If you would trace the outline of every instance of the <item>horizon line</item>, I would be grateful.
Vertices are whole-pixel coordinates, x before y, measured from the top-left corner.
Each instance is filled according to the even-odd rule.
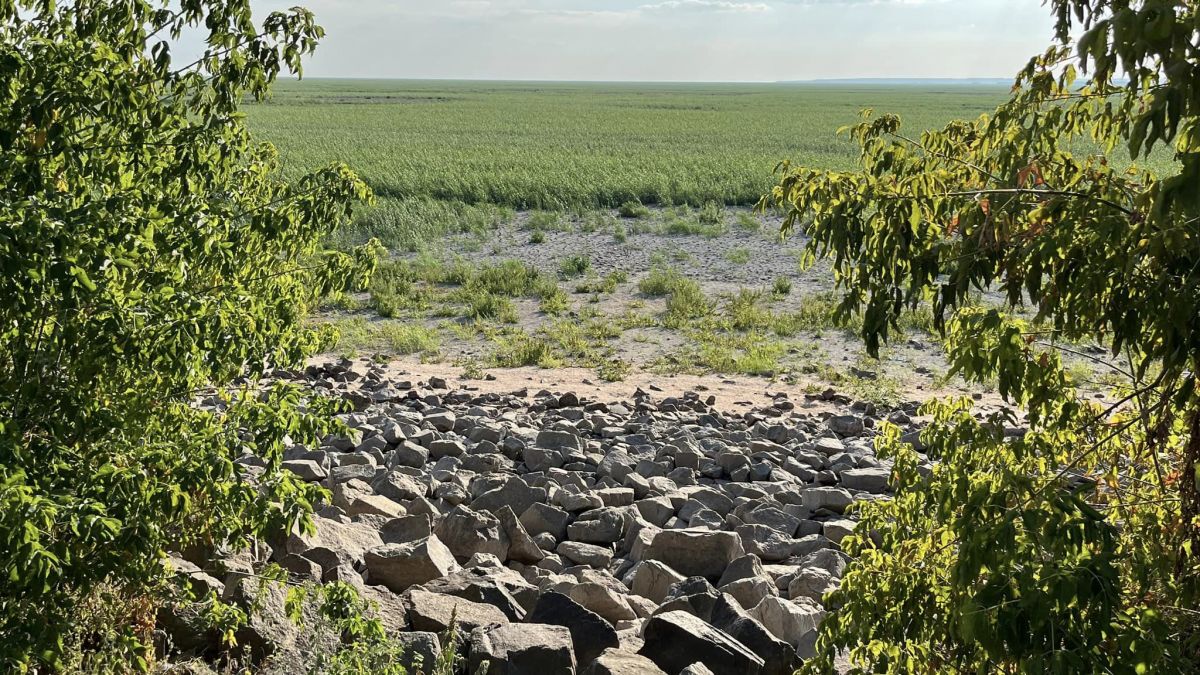
[[[887,82],[968,83],[1011,84],[1014,80],[1014,76],[979,76],[945,77],[899,76],[889,77],[863,76],[780,80],[638,80],[582,79],[514,78],[421,77],[342,75],[307,75],[299,76],[294,75],[280,76],[279,80],[334,80],[367,81],[444,82],[534,83],[559,84],[587,83],[592,84],[734,84],[757,85],[786,84],[819,84]]]

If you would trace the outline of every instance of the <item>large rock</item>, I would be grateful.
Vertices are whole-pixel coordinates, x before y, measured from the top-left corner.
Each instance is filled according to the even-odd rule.
[[[471,503],[471,508],[477,511],[485,511],[494,512],[503,507],[510,507],[514,513],[522,514],[535,503],[545,502],[547,495],[545,488],[530,487],[525,481],[518,477],[511,477],[504,484],[482,494]]]
[[[324,548],[333,551],[355,563],[362,562],[365,551],[377,547],[383,543],[378,531],[369,524],[358,522],[343,523],[332,519],[318,516],[312,519],[316,530],[313,534],[292,533],[287,540],[286,549],[288,553],[302,555],[314,548]]]
[[[374,491],[378,494],[398,502],[405,502],[428,495],[429,487],[416,478],[400,470],[394,470],[373,480],[371,484]]]
[[[517,573],[504,567],[477,566],[462,569],[443,577],[423,584],[423,590],[453,596],[493,606],[502,611],[510,621],[521,621],[525,616],[527,609],[532,607],[538,595],[538,589]]]
[[[838,514],[842,514],[854,501],[853,497],[845,488],[825,487],[813,487],[804,489],[801,494],[803,506],[811,512],[822,510]]]
[[[806,555],[823,548],[829,548],[833,543],[821,535],[810,535],[799,539],[795,539],[772,528],[762,525],[741,525],[736,530],[747,552],[757,555],[761,560],[771,562],[782,561],[792,557]]]
[[[605,650],[602,654],[581,671],[579,675],[667,675],[653,661],[637,653],[613,648]]]
[[[686,577],[701,576],[715,580],[720,578],[730,562],[744,554],[741,538],[735,532],[719,531],[704,532],[680,530],[662,530],[657,533],[643,554],[645,560],[657,560]]]
[[[630,589],[632,593],[639,595],[659,604],[665,600],[672,586],[685,580],[685,577],[658,560],[647,560],[638,563],[633,573]]]
[[[574,675],[576,665],[570,633],[566,627],[556,625],[536,624],[509,624],[504,625],[480,627],[472,631],[470,638],[469,672],[475,675]]]
[[[820,603],[825,595],[839,588],[839,580],[822,568],[806,568],[795,574],[788,583],[788,597],[793,600],[806,598]]]
[[[570,540],[593,544],[605,545],[614,543],[623,537],[624,531],[625,518],[619,510],[607,507],[591,510],[581,515],[575,522],[570,524],[567,529],[567,535]]]
[[[842,471],[840,475],[840,484],[847,489],[857,490],[876,494],[886,492],[889,486],[891,470],[885,467],[873,467],[871,468],[859,468]]]
[[[621,621],[628,621],[638,617],[629,605],[624,596],[605,585],[593,582],[583,582],[572,586],[568,594],[570,598],[589,610],[594,612],[614,625]]]
[[[490,513],[478,512],[464,506],[457,506],[446,515],[434,531],[459,560],[467,560],[478,552],[494,555],[503,562],[508,558],[509,540],[499,520]]]
[[[644,645],[638,652],[655,662],[660,668],[670,673],[677,673],[696,662],[702,663],[718,673],[757,675],[762,672],[764,661],[747,647],[713,626],[690,614],[680,611],[674,611],[648,618],[644,628]]]
[[[399,665],[405,668],[408,673],[431,672],[442,650],[439,635],[433,632],[421,631],[414,631],[399,634],[391,638],[401,647],[398,655]]]
[[[863,433],[865,426],[863,420],[857,416],[849,415],[837,415],[829,418],[828,423],[829,428],[836,433],[842,436],[857,436]]]
[[[406,544],[386,544],[367,551],[364,556],[367,569],[367,580],[369,584],[382,585],[395,592],[402,592],[411,586],[425,583],[444,576],[456,570],[458,566],[451,551],[435,535]]]
[[[606,568],[613,558],[613,554],[610,549],[592,544],[588,544],[580,542],[564,541],[556,547],[555,552],[575,564],[587,565],[594,568],[601,569]]]
[[[433,593],[417,587],[410,590],[404,594],[405,605],[413,630],[434,632],[440,634],[446,631],[453,621],[460,631],[467,633],[481,626],[508,623],[507,617],[496,607],[448,595]]]
[[[512,560],[526,564],[534,564],[543,559],[546,555],[521,524],[512,509],[506,505],[494,510],[494,514],[500,522],[509,541],[508,557]]]
[[[787,642],[795,648],[799,656],[806,659],[814,655],[814,649],[819,626],[825,615],[824,609],[818,604],[808,599],[791,601],[776,597],[768,597],[748,612],[778,638]]]
[[[583,439],[576,434],[568,431],[554,430],[546,429],[539,432],[536,437],[535,444],[536,447],[554,450],[565,450],[569,451],[582,452],[584,446]]]
[[[534,536],[544,533],[552,535],[555,539],[560,541],[565,538],[571,515],[565,510],[543,503],[534,503],[521,513],[519,520],[529,534]]]
[[[320,621],[317,607],[311,601],[303,604],[301,610],[304,623],[314,628],[302,631],[292,620],[286,607],[287,593],[284,585],[262,581],[253,577],[247,577],[239,580],[229,588],[229,600],[248,611],[248,622],[235,633],[238,644],[247,648],[252,659],[256,664],[268,659],[280,662],[299,662],[305,655],[314,651],[333,650],[339,642],[339,636]]]
[[[722,594],[714,606],[710,623],[743,644],[764,660],[763,675],[791,675],[801,664],[794,647],[770,633],[764,626],[746,612],[741,604],[727,594]]]
[[[566,627],[569,631],[578,663],[589,663],[607,649],[619,647],[619,641],[616,630],[604,619],[561,593],[552,591],[542,594],[534,608],[526,617],[527,623],[548,624]]]

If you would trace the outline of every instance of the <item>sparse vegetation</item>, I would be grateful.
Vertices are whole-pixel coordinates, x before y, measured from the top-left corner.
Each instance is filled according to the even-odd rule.
[[[633,219],[640,218],[647,218],[650,214],[649,209],[641,203],[634,200],[624,202],[619,208],[618,212],[621,217]]]
[[[749,263],[751,259],[751,252],[746,247],[736,247],[725,253],[726,259],[735,264],[742,265]]]
[[[560,273],[563,277],[568,279],[580,276],[587,272],[591,266],[591,260],[586,256],[578,255],[574,255],[561,260],[559,265]]]

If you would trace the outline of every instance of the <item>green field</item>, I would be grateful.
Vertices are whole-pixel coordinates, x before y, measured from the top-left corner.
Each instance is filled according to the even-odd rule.
[[[347,162],[367,180],[381,201],[346,235],[352,240],[375,234],[391,246],[413,249],[447,231],[488,227],[522,209],[585,210],[617,206],[633,198],[647,204],[752,204],[770,187],[773,167],[783,159],[829,168],[850,167],[855,146],[834,133],[868,107],[900,114],[911,129],[925,129],[992,110],[1007,94],[1003,87],[944,87],[763,84],[621,84],[307,80],[278,83],[272,101],[247,107],[254,133],[278,146],[289,171],[298,171],[338,160]]]

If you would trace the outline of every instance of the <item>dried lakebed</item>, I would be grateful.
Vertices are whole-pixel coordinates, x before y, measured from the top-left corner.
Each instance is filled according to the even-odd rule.
[[[724,411],[704,391],[658,398],[641,390],[618,402],[552,391],[477,392],[452,390],[438,377],[406,383],[368,360],[342,360],[279,375],[349,401],[357,411],[344,415],[350,435],[326,438],[321,448],[292,447],[284,468],[330,489],[332,501],[317,507],[315,533],[262,542],[248,553],[214,559],[195,554],[175,558],[179,574],[238,603],[258,602],[262,609],[238,638],[266,671],[289,671],[337,641],[337,637],[283,620],[283,590],[263,591],[254,573],[270,562],[284,567],[296,582],[349,582],[374,602],[385,626],[413,657],[432,665],[453,618],[466,672],[509,673],[789,673],[811,653],[824,610],[821,597],[837,586],[849,560],[838,544],[856,528],[846,509],[857,501],[888,498],[890,469],[872,450],[872,439],[882,419],[898,424],[914,436],[919,427],[911,409],[884,411],[833,393],[776,399],[734,415]],[[214,647],[210,637],[189,632],[187,620],[164,621],[175,647],[198,654]],[[261,471],[261,459],[249,455],[238,462],[250,477]]]

